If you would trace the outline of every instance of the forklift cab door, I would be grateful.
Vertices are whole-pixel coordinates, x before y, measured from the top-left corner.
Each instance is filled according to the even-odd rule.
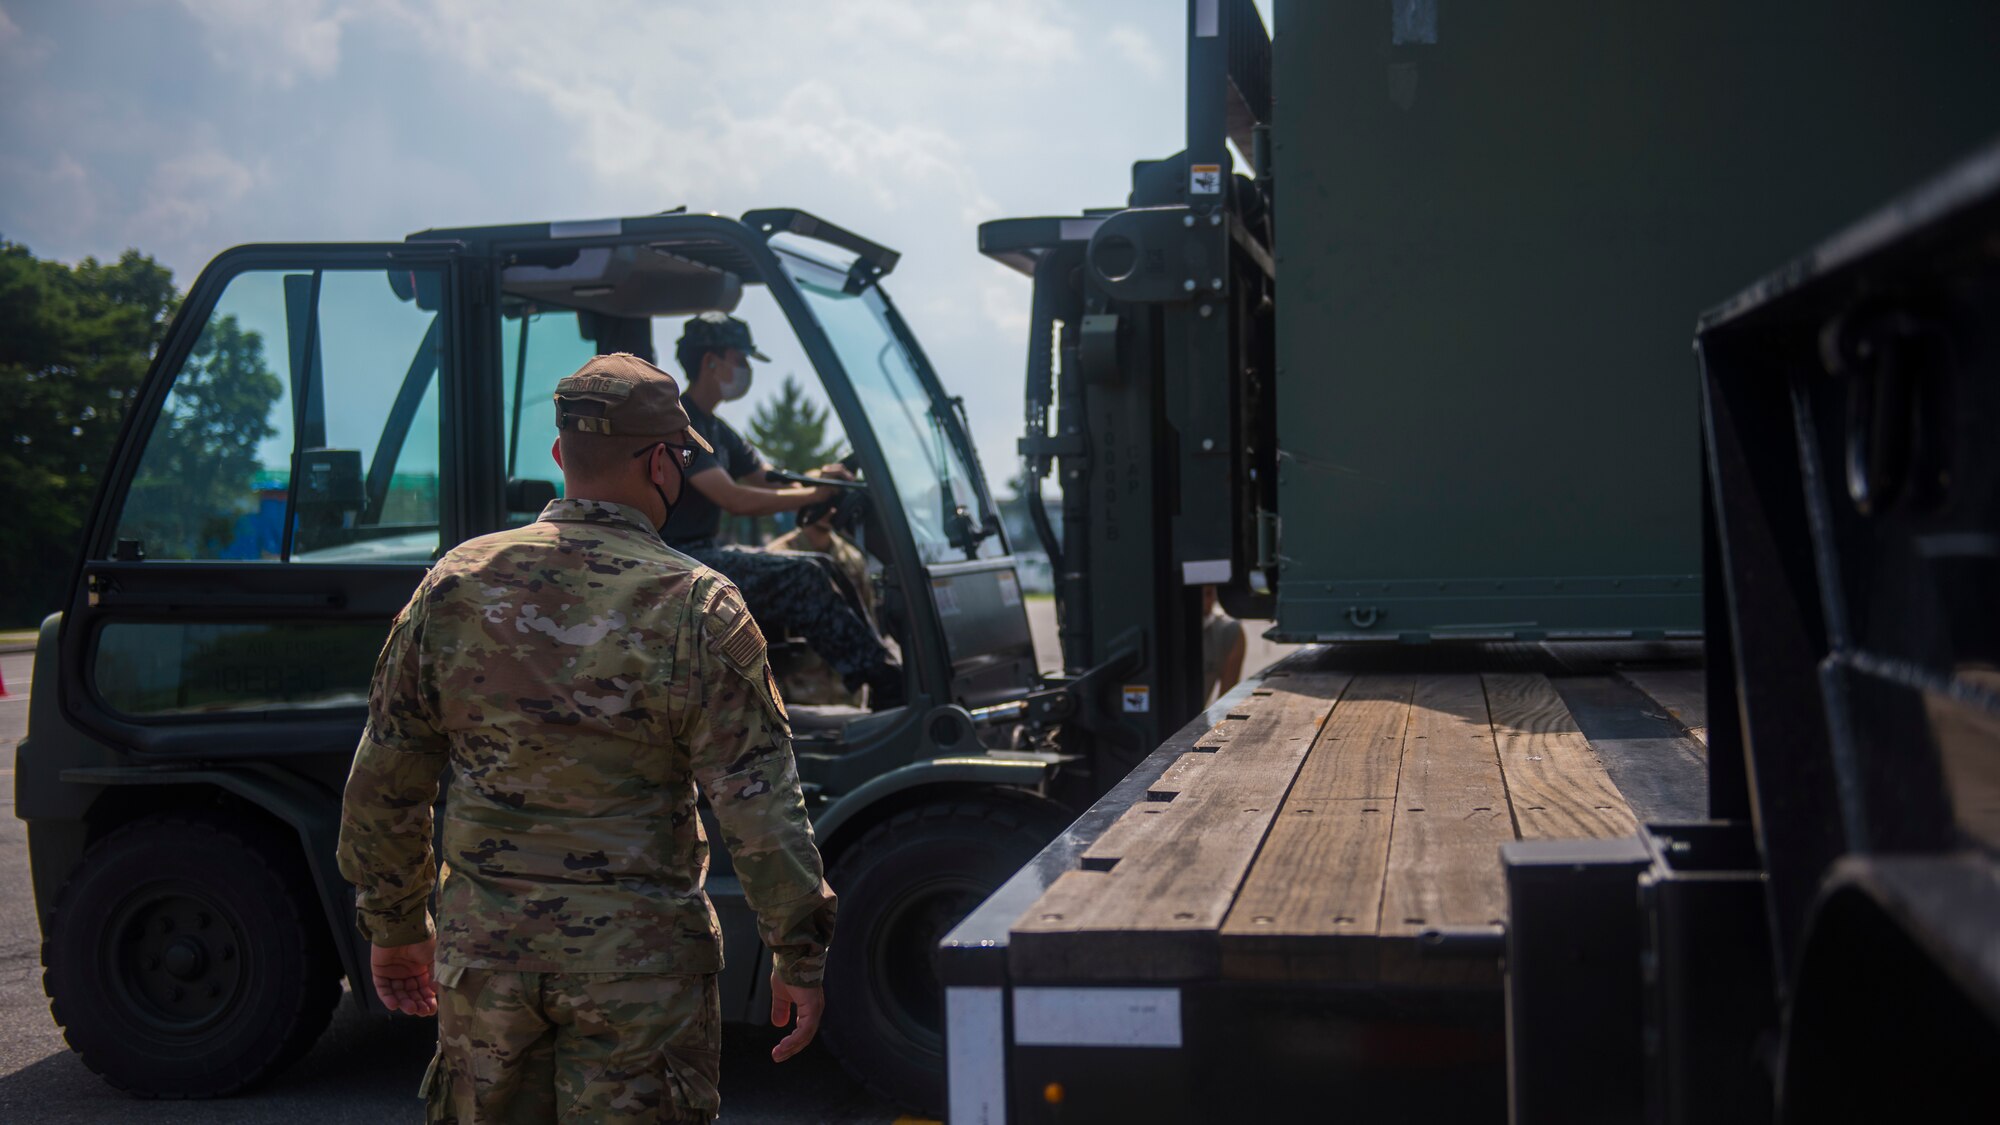
[[[373,660],[391,621],[439,552],[464,537],[453,462],[461,352],[453,311],[461,297],[459,252],[448,245],[247,246],[223,254],[199,276],[138,394],[93,517],[65,619],[60,688],[70,713],[107,740],[147,760],[325,754],[330,774],[343,766],[358,734]]]

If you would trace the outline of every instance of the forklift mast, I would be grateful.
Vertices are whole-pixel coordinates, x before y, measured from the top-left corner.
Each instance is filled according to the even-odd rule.
[[[1251,0],[1201,0],[1188,6],[1186,149],[1173,157],[1135,163],[1127,206],[1075,216],[996,220],[980,225],[980,250],[1034,280],[1022,441],[1028,510],[1054,571],[1064,671],[1029,710],[1036,721],[1062,721],[1066,744],[1088,739],[1100,792],[1205,705],[1200,620],[1203,587],[1215,587],[1224,608],[1237,617],[1271,617],[1275,571],[1276,429],[1272,377],[1275,272],[1268,148],[1271,103],[1271,41]],[[1061,499],[1053,515],[1041,489],[1052,474]]]

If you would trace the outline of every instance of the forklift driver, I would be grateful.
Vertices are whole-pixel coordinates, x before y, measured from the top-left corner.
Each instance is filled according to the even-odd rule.
[[[719,312],[708,312],[689,320],[676,347],[676,357],[687,378],[682,401],[694,428],[714,449],[697,453],[688,470],[689,488],[673,511],[663,534],[667,544],[722,573],[737,585],[753,614],[776,633],[794,632],[839,675],[849,692],[868,685],[871,706],[877,710],[901,704],[904,697],[903,673],[873,629],[841,593],[827,570],[824,556],[767,552],[719,545],[716,540],[723,511],[738,516],[764,516],[832,499],[832,488],[773,487],[763,477],[769,467],[751,444],[713,413],[720,403],[740,399],[751,386],[750,359],[769,361],[754,346],[747,323]],[[819,471],[824,476],[852,479],[845,467],[831,464]]]

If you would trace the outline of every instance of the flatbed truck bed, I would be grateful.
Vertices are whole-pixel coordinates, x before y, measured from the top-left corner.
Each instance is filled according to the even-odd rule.
[[[1499,848],[1518,840],[1631,838],[1639,823],[1700,819],[1707,789],[1700,647],[1696,642],[1565,643],[1422,647],[1310,646],[1243,685],[1165,743],[943,943],[953,1121],[1097,1119],[1099,1110],[1194,1119],[1250,1104],[1295,1109],[1338,1072],[1343,1102],[1368,1096],[1355,1071],[1402,1076],[1380,1088],[1406,1111],[1504,1110],[1504,1044],[1501,992],[1507,901]],[[1436,1069],[1435,1105],[1412,1104],[1409,1067]]]

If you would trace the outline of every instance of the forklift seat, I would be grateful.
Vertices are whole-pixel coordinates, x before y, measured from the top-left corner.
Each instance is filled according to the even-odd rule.
[[[795,737],[802,738],[838,735],[846,723],[854,719],[868,716],[872,713],[867,708],[836,704],[788,704],[787,709]]]

